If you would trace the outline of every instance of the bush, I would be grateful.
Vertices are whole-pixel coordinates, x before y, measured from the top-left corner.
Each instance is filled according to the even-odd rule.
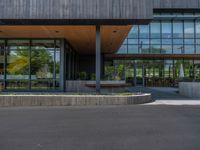
[[[87,73],[85,72],[80,72],[79,75],[79,79],[82,80],[86,80],[87,78]]]

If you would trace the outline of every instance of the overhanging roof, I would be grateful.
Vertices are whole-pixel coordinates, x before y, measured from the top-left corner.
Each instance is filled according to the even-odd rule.
[[[95,53],[95,46],[96,30],[95,26],[1,26],[0,38],[65,38],[79,54],[91,54]],[[127,36],[132,26],[128,25],[126,26],[101,26],[101,47],[102,53],[112,53],[119,49],[123,41]]]

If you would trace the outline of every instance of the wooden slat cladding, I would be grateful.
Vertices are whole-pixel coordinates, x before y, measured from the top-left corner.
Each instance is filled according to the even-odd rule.
[[[181,9],[187,8],[185,9],[194,8],[200,8],[200,0],[153,0],[153,8],[168,8],[166,9],[175,8],[183,8]]]
[[[162,8],[169,9],[174,8],[179,9],[177,8],[188,9],[200,9],[200,0],[0,0],[0,21],[5,19],[26,20],[26,19],[33,20],[43,19],[50,20],[60,20],[58,19],[67,20],[89,20],[91,24],[105,24],[111,20],[115,20],[114,24],[122,24],[121,20],[128,20],[123,22],[125,24],[131,24],[140,23],[140,24],[144,22],[144,20],[149,20],[153,18],[153,10],[156,9],[164,9]],[[84,24],[83,21],[78,24]],[[101,22],[97,22],[97,20],[101,20]]]
[[[1,29],[0,38],[54,38],[65,38],[73,47],[78,53],[83,54],[94,54],[95,52],[95,41],[96,43],[95,35],[96,31],[95,30],[95,26],[1,26],[0,31]],[[123,41],[127,36],[132,27],[133,26],[127,25],[129,26],[101,26],[101,39],[102,53],[113,53],[118,50],[123,42]]]
[[[142,19],[151,18],[153,13],[152,8],[152,0],[0,0],[0,7],[1,5],[0,14],[0,19],[106,19]]]

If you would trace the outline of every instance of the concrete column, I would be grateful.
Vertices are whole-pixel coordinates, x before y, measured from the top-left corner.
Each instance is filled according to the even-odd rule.
[[[96,91],[99,95],[100,93],[100,88],[101,84],[100,86],[101,74],[101,46],[100,31],[100,27],[98,24],[96,27]]]

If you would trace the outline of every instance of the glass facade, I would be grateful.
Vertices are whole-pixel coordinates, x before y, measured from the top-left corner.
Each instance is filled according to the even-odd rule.
[[[125,80],[132,83],[134,82],[134,77],[136,76],[137,83],[135,84],[142,84],[142,79],[144,78],[145,85],[148,86],[162,86],[167,87],[174,86],[178,86],[178,82],[183,80],[186,81],[200,81],[200,60],[174,59],[134,59],[130,60],[119,60],[107,61],[105,64],[105,79],[108,80]],[[181,75],[181,72],[185,73],[183,74],[185,75]],[[144,71],[141,71],[143,67]]]
[[[200,54],[200,21],[198,18],[199,14],[190,14],[188,18],[188,14],[160,14],[156,15],[155,19],[148,25],[134,25],[127,38],[117,53],[118,54]]]
[[[111,63],[107,63],[111,69],[114,65],[113,72],[119,72],[118,65],[124,68],[124,73],[120,73],[124,76],[117,77],[121,79],[126,79],[127,81],[134,82],[134,78],[138,79],[137,80],[137,84],[144,80],[146,86],[177,86],[179,81],[200,81],[200,73],[199,75],[200,62],[197,58],[191,57],[196,54],[200,54],[200,25],[199,14],[191,13],[156,13],[153,20],[149,25],[134,25],[128,36],[121,47],[116,54],[126,54],[127,57],[130,54],[138,54],[138,58],[141,54],[141,59],[130,58],[130,60],[124,60],[123,63],[119,60],[113,60],[113,64]],[[144,58],[142,54],[154,54],[158,54],[155,59]],[[174,59],[177,57],[165,58],[165,54],[171,54],[172,56],[175,54],[179,55],[178,59]],[[188,59],[186,56],[190,53],[191,59]],[[143,72],[141,66],[143,66]]]
[[[59,40],[43,39],[45,40],[39,39],[30,39],[32,40],[24,39],[10,39],[6,40],[0,40],[0,91],[5,90],[20,90],[25,91],[34,90],[38,91],[53,90],[59,90],[60,88],[59,81],[60,83],[60,61],[61,41]]]

